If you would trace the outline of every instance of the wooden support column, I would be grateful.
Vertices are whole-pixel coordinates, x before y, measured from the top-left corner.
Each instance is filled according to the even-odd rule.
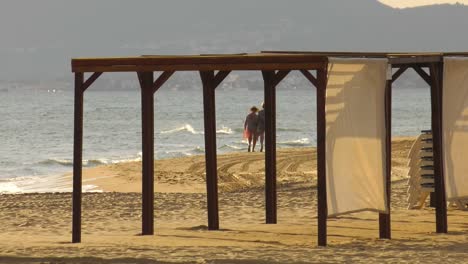
[[[72,243],[81,243],[81,213],[82,191],[82,160],[83,138],[83,111],[84,93],[87,88],[102,75],[102,72],[95,72],[84,82],[84,73],[80,72],[76,72],[75,75],[74,120],[74,139],[73,162],[73,187],[72,204],[73,208],[72,225]]]
[[[386,182],[386,201],[388,210],[388,214],[379,213],[379,237],[382,239],[391,239],[391,175],[391,129],[392,93],[392,80],[387,80],[386,84],[385,93],[385,120],[386,134],[385,145],[386,149],[385,154],[386,168],[385,166]]]
[[[318,246],[327,246],[327,198],[326,167],[326,124],[325,109],[326,97],[327,75],[327,69],[319,69],[317,72],[317,80],[318,84],[316,96],[317,114],[317,189],[318,211]]]
[[[442,133],[442,95],[443,63],[435,63],[430,65],[431,93],[431,109],[433,141],[434,172],[435,193],[436,213],[436,233],[447,233],[447,213],[444,176],[443,171],[443,156]]]
[[[203,96],[204,118],[205,153],[206,171],[207,198],[208,220],[208,230],[219,230],[218,192],[217,173],[217,157],[216,134],[215,89],[229,73],[231,71],[220,71],[215,75],[214,71],[200,71],[200,74],[203,86]]]
[[[265,120],[265,204],[266,216],[265,220],[266,224],[277,224],[277,206],[276,173],[276,96],[275,73],[274,71],[262,71],[262,75],[264,80],[264,98]]]
[[[265,220],[266,224],[277,224],[277,192],[276,183],[277,179],[276,166],[276,86],[289,74],[290,70],[281,70],[279,71],[262,71],[262,75],[264,80],[265,129],[265,204],[266,216]]]
[[[141,90],[142,122],[142,235],[154,235],[154,110],[153,87],[153,72],[139,72],[138,76],[140,80]]]
[[[82,190],[82,159],[83,137],[83,106],[84,92],[83,88],[84,78],[84,74],[77,72],[75,76],[74,121],[74,141],[73,164],[73,198],[72,241],[74,243],[81,243],[81,212]]]

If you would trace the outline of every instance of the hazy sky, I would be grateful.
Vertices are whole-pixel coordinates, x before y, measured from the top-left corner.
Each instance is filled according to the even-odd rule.
[[[459,34],[468,28],[468,0],[463,0],[467,6],[453,6],[448,5],[402,10],[398,11],[375,0],[294,0],[294,5],[285,0],[238,0],[234,1],[204,0],[193,1],[181,0],[138,0],[138,4],[127,0],[42,0],[38,1],[24,0],[0,1],[0,81],[5,80],[70,79],[70,59],[74,57],[90,57],[137,56],[143,54],[188,54],[257,52],[261,50],[386,51],[400,52],[407,51],[466,51],[468,46],[468,34]],[[385,3],[423,4],[449,2],[430,0],[380,0]]]
[[[468,5],[468,0],[378,0],[381,2],[390,6],[400,8],[412,7],[419,6],[435,4],[454,4],[458,2],[459,3],[463,4]]]

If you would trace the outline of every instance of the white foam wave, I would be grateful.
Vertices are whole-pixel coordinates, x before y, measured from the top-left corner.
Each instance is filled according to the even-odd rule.
[[[178,128],[170,130],[162,131],[161,130],[160,134],[171,134],[175,133],[188,132],[192,134],[204,134],[203,132],[197,131],[189,124],[186,124]]]
[[[182,126],[175,129],[161,131],[160,134],[167,134],[182,133],[187,132],[191,134],[198,135],[204,134],[204,132],[195,130],[190,124],[186,124]],[[234,132],[231,128],[224,126],[223,126],[215,132],[218,134],[234,134]]]
[[[231,128],[223,126],[222,125],[221,129],[219,129],[215,132],[218,134],[233,134],[234,132]]]
[[[82,166],[87,167],[92,167],[102,165],[115,164],[120,163],[137,161],[141,161],[141,153],[139,153],[137,157],[128,158],[106,159],[108,158],[95,159],[83,160],[82,162]],[[60,165],[69,167],[73,166],[73,160],[69,159],[61,159],[52,158],[39,162],[39,164],[44,165]]]
[[[12,178],[3,180],[0,181],[0,194],[27,193],[34,193],[57,192],[72,192],[72,182],[71,178],[67,177],[54,175],[55,176],[45,176],[23,177]],[[97,186],[89,184],[84,184],[82,187],[83,192],[102,192]]]
[[[240,150],[244,148],[241,147],[228,144],[224,144],[223,146],[219,147],[219,149],[225,149]]]
[[[13,182],[0,182],[0,193],[20,193],[22,192],[21,188],[20,188]]]
[[[288,141],[280,142],[276,143],[279,145],[294,146],[303,146],[310,145],[310,139],[308,138],[300,138],[302,139]]]
[[[200,146],[196,146],[196,147],[190,149],[171,151],[165,151],[164,154],[164,158],[171,158],[184,157],[202,154],[206,153],[205,152],[204,148]]]
[[[294,132],[299,132],[303,130],[296,128],[278,128],[275,130],[280,131],[285,131],[285,132],[289,131]]]

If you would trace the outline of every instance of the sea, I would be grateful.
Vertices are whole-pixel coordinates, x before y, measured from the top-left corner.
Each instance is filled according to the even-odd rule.
[[[42,192],[47,191],[70,191],[70,185],[55,186],[50,182],[72,171],[74,95],[72,89],[18,89],[0,90],[0,193]],[[141,160],[141,96],[138,88],[126,91],[101,91],[90,89],[85,92],[84,119],[83,167],[87,167]],[[155,158],[162,159],[204,154],[203,111],[202,89],[198,87],[190,90],[179,91],[164,89],[159,90],[155,96]],[[299,88],[277,89],[277,148],[300,147],[311,147],[316,145],[316,100],[315,89]],[[247,143],[242,137],[244,119],[252,105],[259,106],[263,100],[263,90],[238,89],[216,90],[217,149],[219,154],[232,152],[247,151]],[[393,92],[392,119],[392,136],[414,136],[424,129],[430,129],[430,94],[428,88],[395,88]],[[85,184],[84,190],[94,188]]]

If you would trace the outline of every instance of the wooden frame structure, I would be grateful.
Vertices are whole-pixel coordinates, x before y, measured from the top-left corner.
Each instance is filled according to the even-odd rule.
[[[436,232],[447,233],[447,219],[442,161],[441,122],[443,57],[443,53],[404,53],[398,54],[380,53],[320,52],[269,51],[255,54],[177,56],[147,56],[120,58],[88,58],[72,59],[72,70],[75,75],[74,153],[73,164],[73,210],[72,243],[81,243],[82,158],[83,134],[83,96],[85,91],[104,72],[136,72],[141,86],[142,122],[142,235],[154,235],[154,102],[153,95],[176,71],[198,71],[202,80],[203,90],[206,174],[208,221],[208,230],[219,230],[216,140],[215,88],[234,70],[261,71],[264,81],[265,123],[265,221],[268,225],[277,223],[276,194],[276,87],[291,71],[299,70],[317,90],[317,159],[318,181],[317,185],[318,199],[318,246],[327,246],[327,212],[325,158],[326,127],[325,122],[325,95],[327,80],[328,57],[354,57],[387,58],[392,67],[397,69],[387,84],[385,95],[386,123],[386,142],[387,150],[386,157],[387,201],[390,208],[391,166],[391,84],[409,68],[413,68],[431,86],[432,129],[434,136],[435,182],[436,204]],[[380,238],[391,238],[390,214],[380,214],[379,221]],[[162,71],[161,75],[154,81],[154,71]],[[84,79],[84,73],[92,73],[88,79]],[[449,55],[468,55],[463,53],[452,53]],[[422,68],[429,68],[429,73],[425,72]],[[310,71],[316,71],[315,77]]]

